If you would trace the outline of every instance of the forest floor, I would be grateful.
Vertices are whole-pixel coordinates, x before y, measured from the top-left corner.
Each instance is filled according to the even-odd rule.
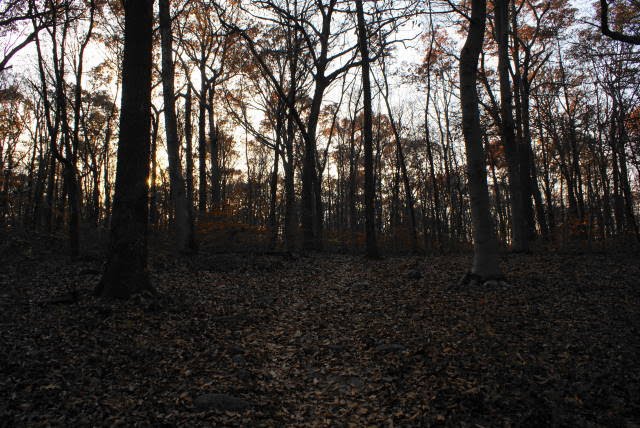
[[[53,243],[17,241],[3,244],[0,271],[0,426],[451,426],[640,426],[640,265],[638,253],[509,255],[502,258],[509,285],[455,287],[470,263],[470,255],[387,258],[370,262],[358,256],[323,254],[305,257],[201,253],[188,261],[157,253],[150,262],[153,281],[162,296],[158,300],[142,297],[126,302],[101,301],[91,296],[101,268],[99,256],[72,262]],[[67,303],[65,294],[76,288],[79,300]]]

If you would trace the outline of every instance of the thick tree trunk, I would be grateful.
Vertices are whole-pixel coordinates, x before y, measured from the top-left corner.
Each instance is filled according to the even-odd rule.
[[[147,266],[148,182],[149,171],[152,44],[153,0],[125,0],[124,4],[125,16],[125,29],[124,56],[122,68],[122,93],[119,140],[116,179],[109,252],[103,276],[95,291],[98,296],[114,298],[128,298],[133,294],[153,289],[150,282]]]
[[[520,187],[522,194],[522,205],[524,221],[524,227],[525,237],[527,241],[533,241],[536,237],[534,211],[532,203],[532,198],[534,195],[532,171],[534,167],[534,161],[530,141],[525,135],[524,116],[522,111],[523,107],[523,103],[520,91],[517,89],[521,86],[519,73],[516,71],[514,81],[514,104],[516,115],[516,141],[518,145],[519,170],[520,180]]]
[[[484,37],[486,14],[486,0],[472,0],[472,11],[468,34],[460,56],[460,94],[462,113],[462,121],[463,133],[465,141],[473,231],[474,249],[474,258],[471,273],[483,281],[501,276],[498,260],[497,247],[490,211],[485,155],[483,147],[478,105],[477,78],[478,61]]]
[[[317,78],[307,124],[307,130],[304,147],[304,155],[302,169],[302,205],[301,220],[303,236],[303,246],[304,250],[320,249],[321,245],[320,241],[319,230],[322,219],[317,216],[320,216],[319,195],[316,193],[320,190],[317,185],[318,177],[316,163],[317,159],[316,138],[317,126],[321,109],[323,95],[326,88],[326,81]],[[325,74],[323,69],[321,74]]]

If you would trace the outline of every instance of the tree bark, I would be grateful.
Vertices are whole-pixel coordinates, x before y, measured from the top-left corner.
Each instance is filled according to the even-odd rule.
[[[152,44],[153,0],[124,0],[125,17],[124,54],[122,69],[122,95],[116,181],[109,251],[104,273],[95,291],[98,296],[113,298],[127,298],[134,294],[149,290],[153,291],[147,268],[148,183],[149,169]]]
[[[277,113],[278,114],[276,128],[276,142],[273,155],[273,169],[271,174],[270,185],[269,210],[268,223],[271,236],[270,237],[270,247],[275,248],[277,244],[278,236],[277,211],[277,197],[279,165],[279,157],[284,124],[284,116],[285,106],[281,101]]]
[[[200,69],[201,87],[199,97],[199,138],[198,145],[199,177],[199,186],[198,211],[200,215],[206,213],[207,193],[206,153],[206,107],[207,83],[205,66],[206,56],[204,50],[201,54],[200,64],[199,65]]]
[[[179,143],[177,129],[177,120],[175,108],[174,76],[175,72],[172,54],[173,37],[172,32],[169,0],[159,0],[159,12],[162,60],[162,76],[165,130],[168,157],[171,194],[175,216],[173,225],[178,252],[191,253],[196,249],[193,224],[191,220],[190,211],[187,198],[179,153]]]
[[[302,204],[301,221],[303,237],[303,248],[306,250],[319,249],[321,237],[318,234],[318,224],[319,206],[317,205],[318,199],[315,194],[319,190],[316,185],[318,179],[316,163],[317,156],[316,141],[316,133],[323,95],[326,88],[326,81],[317,79],[307,124],[302,171]],[[321,73],[324,74],[324,68]]]
[[[194,169],[193,160],[193,149],[192,145],[193,129],[191,120],[192,118],[192,90],[191,83],[189,82],[185,99],[185,120],[184,129],[186,148],[185,146],[186,158],[186,184],[187,200],[190,211],[191,222],[193,225],[193,173]]]
[[[486,14],[486,0],[472,0],[472,9],[468,35],[460,56],[460,94],[462,113],[462,124],[465,143],[473,230],[474,250],[473,264],[471,273],[484,281],[501,276],[498,260],[497,245],[490,212],[485,155],[482,143],[482,133],[480,123],[478,103],[477,78],[478,61],[484,38]]]
[[[498,45],[498,66],[500,85],[501,125],[501,136],[507,160],[511,206],[512,250],[518,252],[528,252],[528,241],[526,231],[526,221],[524,209],[524,200],[522,187],[519,152],[515,134],[512,106],[512,94],[508,66],[509,62],[508,53],[508,0],[495,0],[495,17],[496,37]]]
[[[377,245],[375,225],[375,188],[373,168],[373,147],[371,94],[370,71],[368,47],[368,40],[362,0],[356,0],[357,21],[358,29],[358,44],[362,62],[362,75],[364,119],[363,126],[364,141],[365,197],[365,220],[366,254],[368,258],[378,258],[379,254]]]
[[[159,120],[160,112],[153,111],[155,112],[151,117],[151,137],[150,160],[151,167],[150,176],[150,192],[149,215],[149,220],[152,228],[155,228],[158,224],[160,217],[160,212],[158,208],[158,197],[157,174],[157,144],[159,128]]]
[[[219,155],[219,132],[214,115],[214,107],[215,83],[209,86],[208,93],[209,137],[210,141],[211,171],[211,184],[212,206],[214,210],[218,210],[222,208],[221,203],[220,174]]]
[[[429,165],[429,180],[431,187],[431,209],[432,237],[437,247],[441,244],[441,240],[440,202],[439,187],[436,179],[433,150],[432,148],[433,144],[429,124],[429,108],[431,93],[431,83],[430,70],[427,70],[427,89],[425,109],[425,122],[424,120],[425,134],[426,152]],[[427,237],[425,233],[425,250],[427,246]],[[431,52],[433,41],[433,37],[430,47]],[[427,186],[426,179],[425,186]]]
[[[635,45],[640,45],[640,35],[631,35],[622,33],[622,32],[611,30],[609,24],[609,0],[600,0],[600,23],[602,34],[616,40]]]

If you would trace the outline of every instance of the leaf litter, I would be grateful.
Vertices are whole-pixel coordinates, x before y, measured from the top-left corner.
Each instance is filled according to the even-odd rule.
[[[541,254],[504,256],[503,266],[509,285],[455,287],[471,260],[468,255],[387,258],[372,262],[358,256],[325,254],[291,258],[275,255],[201,254],[187,260],[161,254],[153,257],[150,264],[153,281],[160,293],[158,300],[144,297],[125,302],[102,301],[91,296],[101,268],[98,258],[72,262],[53,254],[4,254],[0,291],[0,426],[491,426],[592,425],[639,426],[640,416],[640,265],[636,254]],[[76,290],[77,301],[58,299]]]

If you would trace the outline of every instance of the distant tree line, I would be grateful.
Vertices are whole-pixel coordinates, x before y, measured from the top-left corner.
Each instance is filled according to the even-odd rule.
[[[110,229],[110,272],[126,272],[112,254],[123,250],[119,260],[146,259],[146,230],[171,236],[179,253],[193,253],[203,246],[239,239],[260,249],[363,251],[372,258],[386,252],[433,252],[476,246],[476,253],[495,254],[500,247],[519,252],[529,251],[535,243],[601,245],[639,240],[640,140],[638,10],[636,3],[602,0],[592,14],[593,26],[582,23],[568,1],[503,0],[441,3],[410,0],[264,0],[247,2],[87,0],[32,0],[4,2],[0,7],[0,212],[0,229],[67,233],[72,256],[82,253],[82,233]],[[407,45],[418,46],[419,60],[404,60]],[[500,276],[498,268],[474,272],[484,278]]]

